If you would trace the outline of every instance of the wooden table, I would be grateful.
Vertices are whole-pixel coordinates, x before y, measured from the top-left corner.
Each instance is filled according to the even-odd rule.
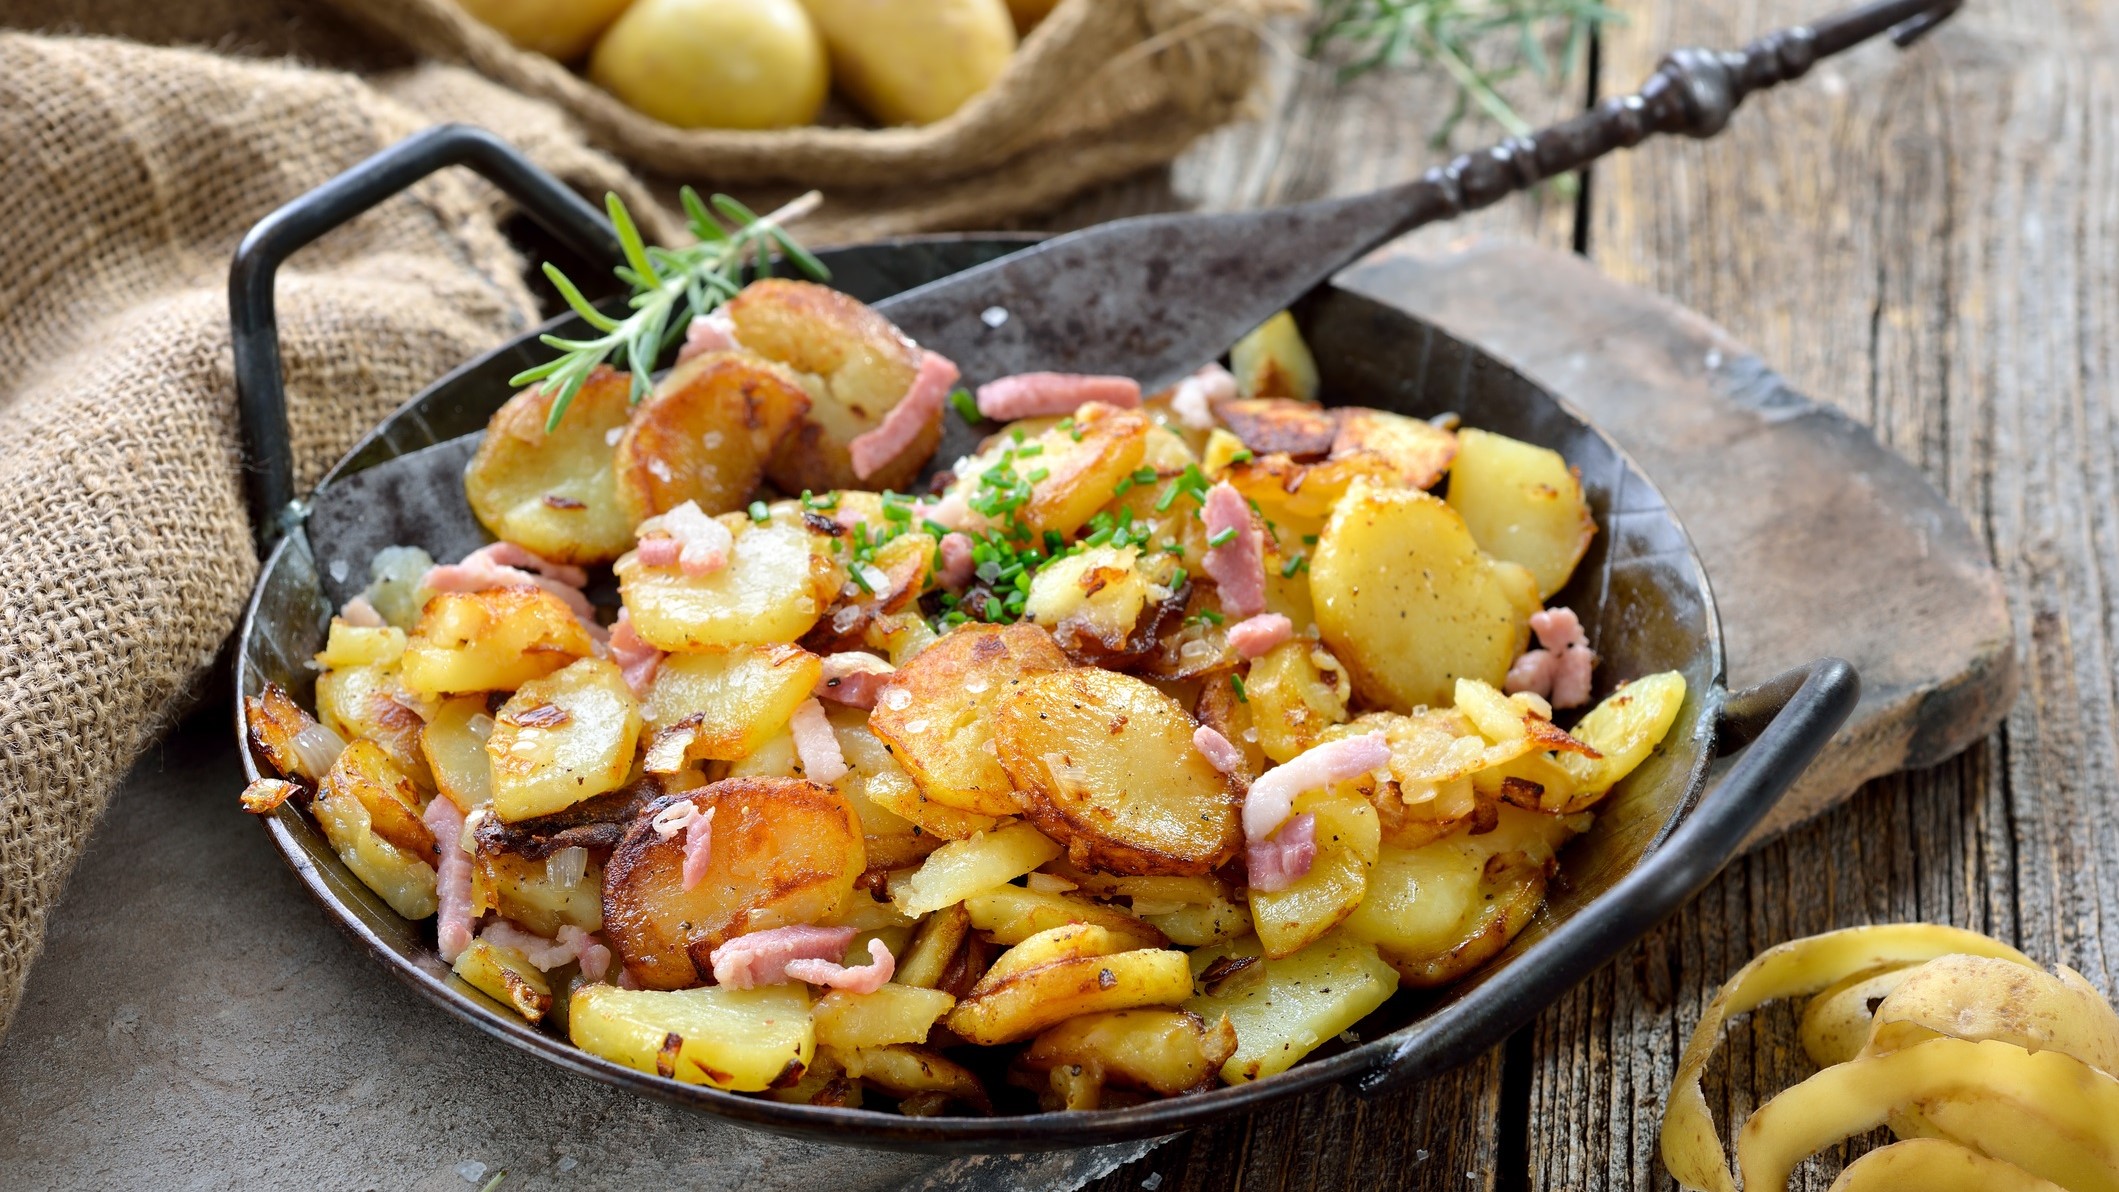
[[[1337,1090],[1181,1139],[1110,1175],[1101,1189],[1289,1188],[1548,1189],[1668,1188],[1655,1139],[1676,1056],[1717,984],[1756,951],[1792,937],[1870,921],[1938,920],[1990,932],[2118,990],[2119,877],[2119,368],[2119,70],[2119,7],[2095,0],[1970,0],[1966,11],[1910,55],[1875,45],[1821,67],[1803,83],[1751,101],[1719,140],[1657,143],[1599,167],[1577,197],[1550,192],[1410,237],[1414,249],[1492,235],[1582,252],[1613,277],[1666,294],[1723,324],[1812,396],[1840,407],[1921,468],[1981,533],[2007,582],[2023,663],[2023,693],[2000,732],[1946,764],[1870,783],[1842,807],[1739,860],[1697,903],[1485,1059],[1413,1093],[1369,1101]],[[1445,110],[1439,85],[1407,76],[1340,87],[1282,56],[1262,118],[1201,143],[1173,171],[1093,195],[1045,226],[1066,227],[1141,211],[1296,201],[1399,181],[1436,160],[1420,115]],[[1759,32],[1819,15],[1820,0],[1612,0],[1628,20],[1600,38],[1595,83],[1564,96],[1519,89],[1520,108],[1536,122],[1571,112],[1591,95],[1630,92],[1672,45],[1736,46]],[[1734,1029],[1707,1092],[1727,1121],[1807,1074],[1790,1007],[1770,1007]],[[1798,1186],[1823,1190],[1844,1160],[1833,1154],[1802,1169]],[[1494,135],[1466,125],[1459,149]]]

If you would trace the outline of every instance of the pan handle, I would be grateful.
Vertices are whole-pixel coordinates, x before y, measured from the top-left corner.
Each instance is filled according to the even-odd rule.
[[[1485,989],[1499,998],[1471,1014],[1463,1001],[1439,1010],[1420,1037],[1386,1053],[1352,1082],[1364,1093],[1381,1092],[1464,1063],[1519,1028],[1703,890],[1766,813],[1776,803],[1854,709],[1860,690],[1858,675],[1846,661],[1828,657],[1722,699],[1718,737],[1723,752],[1743,751],[1717,786],[1705,794],[1677,828],[1632,871],[1586,909],[1555,927],[1538,946],[1536,964],[1517,963]]]
[[[545,229],[591,260],[622,260],[621,244],[603,214],[509,143],[482,128],[449,123],[425,130],[389,147],[271,213],[252,228],[237,249],[230,272],[229,289],[237,403],[243,439],[245,483],[253,529],[261,553],[300,520],[294,492],[294,467],[276,322],[274,286],[277,269],[292,253],[446,166],[466,165],[503,190]]]

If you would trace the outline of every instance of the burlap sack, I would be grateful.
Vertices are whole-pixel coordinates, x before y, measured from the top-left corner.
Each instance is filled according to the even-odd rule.
[[[346,14],[431,61],[463,65],[522,94],[548,100],[569,114],[591,141],[645,172],[744,194],[820,187],[828,201],[807,235],[821,243],[927,230],[987,226],[1047,208],[1096,185],[1167,162],[1204,131],[1227,122],[1240,111],[1258,76],[1265,16],[1304,9],[1303,0],[1066,0],[1025,40],[1009,70],[993,87],[946,120],[921,128],[814,127],[770,132],[678,129],[637,113],[561,64],[515,47],[449,0],[328,0]],[[453,88],[457,76],[435,76],[406,83],[422,92],[421,107],[478,118]]]
[[[5,1029],[52,904],[110,791],[230,634],[257,571],[239,483],[225,284],[230,256],[242,233],[268,211],[431,121],[352,77],[113,41],[0,34],[0,153],[9,177],[0,194],[0,611],[0,1029]],[[457,172],[433,178],[297,255],[277,287],[293,429],[304,486],[385,413],[444,371],[534,322],[537,308],[481,183]],[[561,123],[544,110],[549,126],[508,130],[547,167],[589,192],[632,185],[615,165],[554,131]]]

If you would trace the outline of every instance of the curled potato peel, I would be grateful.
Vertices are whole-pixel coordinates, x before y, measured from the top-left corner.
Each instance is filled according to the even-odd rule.
[[[1870,1152],[1849,1164],[1832,1184],[1828,1192],[1892,1192],[1916,1188],[1928,1192],[2062,1192],[2061,1187],[2011,1164],[1993,1159],[1961,1145],[1943,1139],[1917,1138],[1894,1143]]]

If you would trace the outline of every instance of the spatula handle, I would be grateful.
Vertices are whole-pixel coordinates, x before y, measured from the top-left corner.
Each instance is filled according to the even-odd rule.
[[[1903,48],[1959,10],[1963,0],[1880,0],[1816,22],[1768,33],[1736,52],[1681,48],[1668,54],[1637,94],[1605,100],[1577,117],[1428,170],[1416,183],[1404,222],[1390,234],[1392,238],[1421,225],[1485,207],[1546,179],[1580,168],[1615,150],[1634,147],[1655,133],[1705,138],[1720,132],[1747,96],[1803,76],[1818,61],[1886,32]]]

